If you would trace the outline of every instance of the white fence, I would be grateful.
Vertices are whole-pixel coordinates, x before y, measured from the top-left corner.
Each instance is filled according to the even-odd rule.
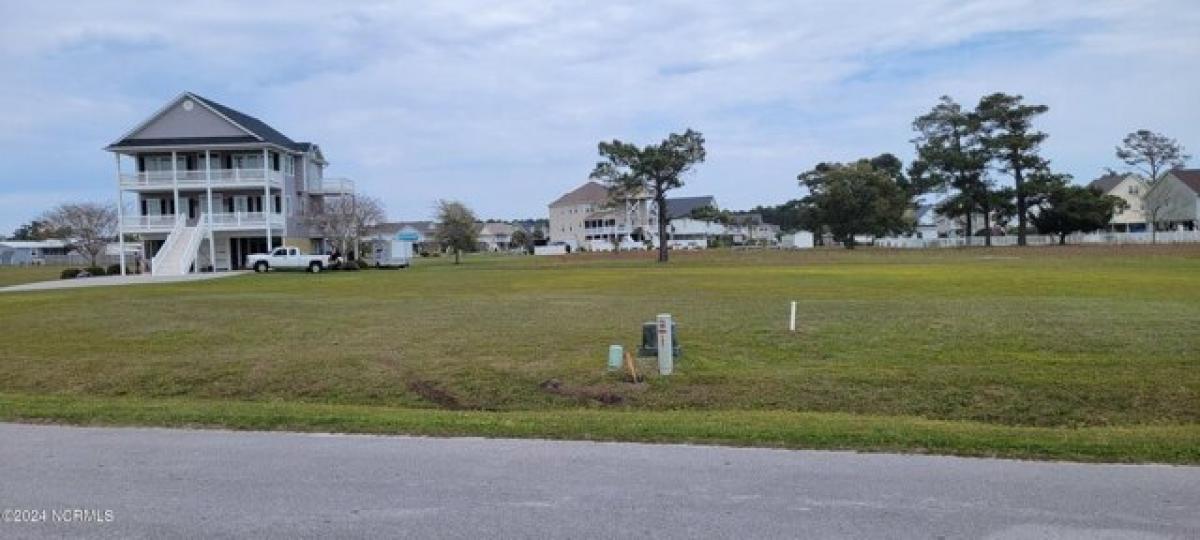
[[[1200,243],[1200,229],[1191,231],[1161,231],[1155,234],[1149,232],[1129,233],[1077,233],[1067,236],[1066,243],[1071,245],[1094,244],[1120,245],[1125,244],[1141,244]],[[875,238],[874,246],[889,248],[934,248],[980,246],[986,245],[986,238],[981,236],[967,237],[926,239],[920,238]],[[1059,237],[1051,235],[1027,235],[1027,245],[1054,245],[1059,243]],[[991,245],[996,246],[1017,246],[1017,235],[992,236]]]

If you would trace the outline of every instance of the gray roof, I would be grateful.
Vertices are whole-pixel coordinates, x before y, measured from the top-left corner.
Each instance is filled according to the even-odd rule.
[[[316,146],[312,143],[294,141],[266,123],[252,116],[191,92],[185,92],[184,95],[202,103],[253,134],[245,136],[223,137],[168,138],[158,139],[132,139],[127,137],[110,146],[110,148],[160,146],[199,145],[204,144],[233,144],[266,142],[298,152],[307,152]]]
[[[595,181],[589,181],[581,186],[565,194],[548,205],[551,207],[566,205],[573,205],[593,203],[598,204],[606,203],[609,199],[609,188]]]
[[[1105,174],[1089,183],[1089,187],[1095,188],[1103,193],[1107,193],[1119,185],[1124,179],[1126,175],[1114,174]]]
[[[1200,195],[1200,169],[1176,169],[1168,172],[1178,179],[1186,186]]]
[[[674,219],[689,216],[694,210],[708,206],[716,208],[716,202],[714,196],[702,196],[698,197],[686,197],[670,198],[666,199],[668,219]]]

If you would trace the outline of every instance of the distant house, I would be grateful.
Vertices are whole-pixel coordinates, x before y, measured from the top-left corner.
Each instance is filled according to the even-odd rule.
[[[781,231],[779,225],[765,223],[760,213],[743,213],[734,215],[732,221],[725,225],[725,233],[734,245],[778,245]]]
[[[1196,230],[1200,222],[1200,169],[1176,169],[1166,173],[1144,196],[1144,211],[1146,219],[1155,223],[1158,230]]]
[[[549,205],[550,242],[567,245],[573,250],[584,248],[590,250],[605,251],[615,249],[642,249],[658,245],[658,225],[656,205],[648,195],[635,195],[613,201],[607,187],[597,182],[588,182],[557,199]],[[697,224],[687,221],[694,210],[708,206],[716,207],[715,199],[711,196],[670,198],[666,200],[668,218],[676,230],[668,233],[679,247],[694,247],[702,243],[696,235],[707,238],[709,229],[700,230]]]
[[[67,256],[70,248],[64,240],[58,240],[25,241],[5,240],[0,242],[0,266],[24,266],[45,264],[47,256]]]
[[[649,220],[649,201],[645,198],[630,198],[618,203],[610,200],[608,188],[599,182],[590,181],[563,195],[549,204],[549,243],[562,244],[573,250],[584,248],[593,249],[592,242],[596,241],[620,244],[642,234],[636,228]]]
[[[1088,186],[1104,194],[1118,197],[1126,201],[1126,208],[1122,209],[1115,213],[1108,228],[1110,232],[1143,232],[1147,230],[1148,219],[1145,215],[1143,197],[1149,189],[1147,182],[1136,174],[1107,174],[1092,181]]]
[[[939,212],[937,208],[941,201],[917,204],[910,215],[914,222],[913,238],[928,239],[969,236],[966,217],[962,216],[951,217]],[[986,230],[984,217],[982,213],[972,213],[971,229],[974,229],[975,236],[983,236]],[[994,228],[993,235],[1003,235],[1004,231],[996,225],[997,220],[993,218],[992,223]]]
[[[376,225],[373,229],[372,236],[377,236],[402,239],[413,242],[414,252],[425,253],[439,251],[439,246],[436,239],[437,223],[432,221],[402,221],[400,222],[386,222]]]
[[[517,228],[510,224],[497,222],[488,222],[481,225],[477,235],[478,249],[481,251],[494,252],[509,251],[512,247],[512,237]]]

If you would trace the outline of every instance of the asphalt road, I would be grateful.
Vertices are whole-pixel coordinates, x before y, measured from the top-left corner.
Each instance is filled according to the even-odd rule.
[[[85,428],[0,424],[0,509],[6,511],[0,538],[79,537],[137,538],[200,537],[624,538],[629,537],[722,538],[1200,538],[1200,467],[1094,465],[830,452],[522,440],[451,439],[148,429]],[[12,510],[46,511],[46,522],[11,522]]]

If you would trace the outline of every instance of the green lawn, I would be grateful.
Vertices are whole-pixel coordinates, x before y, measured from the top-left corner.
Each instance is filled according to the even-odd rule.
[[[61,272],[65,267],[61,266],[0,266],[0,287],[26,283],[59,279]]]
[[[644,256],[469,257],[462,266],[421,258],[412,269],[339,273],[250,275],[206,282],[0,294],[0,327],[5,329],[0,358],[0,418],[83,422],[584,438],[612,440],[690,441],[792,447],[850,448],[1113,461],[1200,462],[1200,247],[1143,247],[916,251],[709,252],[678,254],[670,265],[657,265]],[[603,369],[609,343],[636,347],[641,324],[662,311],[676,315],[684,353],[672,378],[652,376],[644,385],[629,384]],[[786,317],[790,300],[799,302],[800,332],[788,333]]]

